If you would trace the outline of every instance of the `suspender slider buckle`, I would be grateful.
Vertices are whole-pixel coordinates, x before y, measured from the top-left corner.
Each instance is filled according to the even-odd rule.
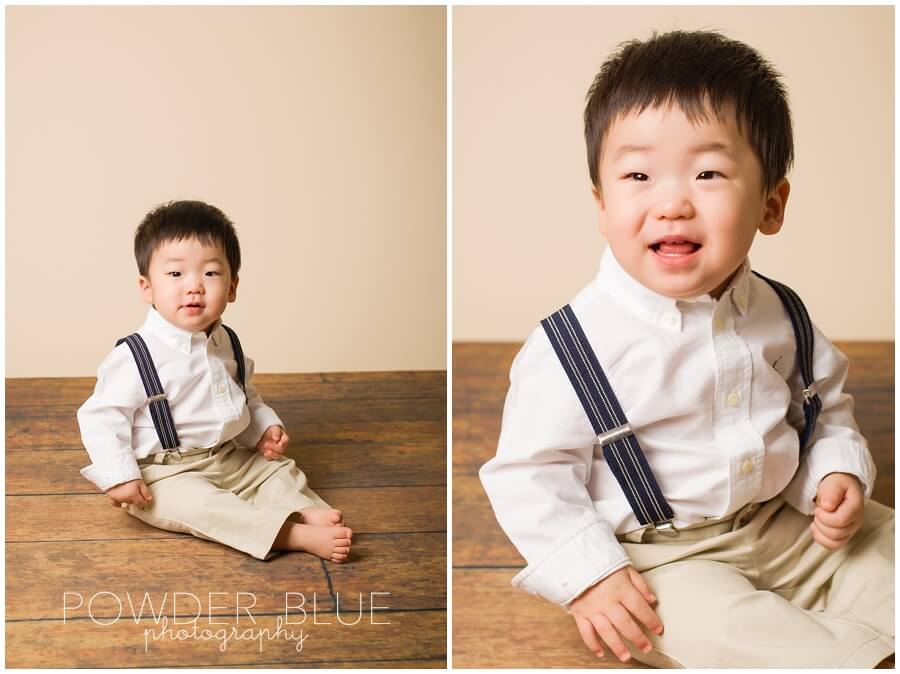
[[[594,445],[595,448],[614,443],[615,442],[633,433],[633,432],[628,422],[618,427],[598,435]]]
[[[161,400],[167,400],[167,395],[164,393],[156,395],[153,395],[148,398],[148,402],[152,403]]]
[[[670,520],[661,522],[655,523],[653,525],[656,532],[661,535],[668,537],[677,537],[679,533]]]
[[[804,402],[808,402],[817,395],[817,387],[816,382],[812,381],[809,386],[802,391]]]

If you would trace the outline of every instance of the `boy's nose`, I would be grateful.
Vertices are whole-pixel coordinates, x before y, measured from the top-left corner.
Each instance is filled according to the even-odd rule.
[[[655,207],[654,216],[658,219],[677,219],[693,217],[694,211],[691,199],[688,190],[679,185],[670,184],[664,189],[660,191]]]

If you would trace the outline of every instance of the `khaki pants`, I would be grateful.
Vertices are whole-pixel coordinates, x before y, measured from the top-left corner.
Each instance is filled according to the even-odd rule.
[[[189,533],[201,538],[218,542],[261,559],[267,559],[275,554],[271,549],[276,536],[290,514],[312,506],[328,507],[326,503],[309,488],[305,476],[290,457],[268,461],[257,450],[238,447],[232,440],[217,448],[184,450],[180,457],[173,452],[155,454],[138,461],[143,479],[153,495],[151,505],[144,509],[131,505],[126,506],[128,513],[155,527],[171,531]]]
[[[631,648],[634,659],[656,667],[718,668],[757,667],[818,667],[871,668],[894,651],[894,510],[872,501],[866,503],[864,523],[844,548],[830,552],[813,541],[809,528],[811,517],[802,515],[777,497],[759,506],[748,507],[731,518],[708,522],[681,530],[678,537],[667,538],[650,529],[619,536],[624,548],[657,597],[656,611],[665,627],[662,636],[648,634],[655,648],[648,655]]]

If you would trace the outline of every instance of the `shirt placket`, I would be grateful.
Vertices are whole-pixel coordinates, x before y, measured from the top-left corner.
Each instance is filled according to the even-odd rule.
[[[729,301],[719,301],[715,307],[712,324],[713,346],[716,359],[716,387],[713,414],[713,429],[719,445],[728,456],[730,489],[729,510],[753,496],[761,486],[763,463],[763,446],[762,439],[750,423],[750,412],[752,373],[752,362],[748,346],[736,332],[734,312]]]
[[[216,410],[222,422],[219,432],[220,439],[227,424],[240,418],[240,413],[237,409],[232,398],[230,387],[228,383],[229,377],[222,360],[215,353],[216,342],[211,337],[207,342],[203,351],[207,361],[207,365],[211,380],[212,396]]]

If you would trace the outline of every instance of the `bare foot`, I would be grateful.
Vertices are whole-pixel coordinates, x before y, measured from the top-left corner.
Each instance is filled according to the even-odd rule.
[[[296,523],[288,521],[280,532],[273,546],[277,549],[306,551],[316,555],[326,560],[339,563],[344,561],[348,558],[351,546],[352,530],[346,527],[330,526],[321,526]]]
[[[318,507],[306,508],[299,512],[301,522],[312,525],[321,526],[344,526],[344,521],[341,511],[335,509]]]

